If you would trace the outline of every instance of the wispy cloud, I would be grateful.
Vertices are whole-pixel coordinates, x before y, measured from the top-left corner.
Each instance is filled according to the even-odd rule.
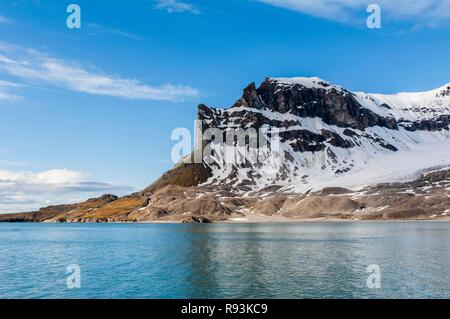
[[[0,14],[0,24],[8,24],[12,23],[12,20],[9,18],[5,17],[5,16]]]
[[[139,36],[131,33],[101,25],[95,23],[87,22],[83,24],[86,27],[82,29],[87,31],[87,33],[94,36],[98,36],[102,34],[110,34],[119,36],[135,40],[142,40],[142,37]]]
[[[4,170],[0,170],[0,213],[23,211],[35,209],[52,204],[66,202],[82,201],[88,197],[101,195],[105,193],[122,193],[133,190],[132,188],[110,183],[89,180],[88,174],[81,172],[64,169],[56,169],[36,173],[32,172],[17,172]]]
[[[0,159],[0,165],[5,166],[21,167],[30,166],[30,164],[29,163],[16,161],[6,160]],[[0,155],[2,154],[2,150],[0,148]]]
[[[170,13],[175,13],[186,12],[194,14],[200,14],[201,12],[196,6],[190,3],[176,0],[157,0],[156,7],[157,9],[161,9],[166,10]]]
[[[20,85],[18,84],[7,81],[0,80],[0,100],[13,101],[21,100],[22,96],[12,93],[11,92],[12,89],[15,89],[20,87]]]
[[[42,52],[36,50],[4,43],[0,43],[0,70],[37,86],[51,86],[89,94],[117,97],[129,99],[178,101],[198,96],[199,92],[197,89],[187,86],[168,84],[160,86],[151,86],[134,79],[130,79],[114,76],[91,70],[74,61],[52,57]]]
[[[387,20],[408,22],[412,24],[431,27],[440,25],[446,22],[450,19],[450,0],[379,0],[375,1],[371,0],[258,0],[271,5],[301,12],[306,14],[328,19],[348,23],[353,23],[366,13],[366,9],[369,4],[376,3],[382,8],[383,15]]]

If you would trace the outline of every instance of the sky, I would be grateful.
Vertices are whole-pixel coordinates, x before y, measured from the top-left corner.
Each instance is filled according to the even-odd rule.
[[[127,0],[2,0],[0,4],[0,213],[27,211],[52,204],[75,202],[106,193],[122,195],[142,189],[174,165],[171,159],[171,150],[177,141],[171,141],[171,132],[180,126],[193,130],[198,103],[225,108],[239,98],[244,87],[251,82],[259,83],[267,77],[317,76],[356,91],[391,93],[402,91],[423,91],[439,87],[450,81],[450,0],[370,0]],[[66,8],[71,2],[81,7],[81,28],[68,29]],[[368,29],[366,21],[370,14],[365,10],[373,2],[381,8],[381,28]]]

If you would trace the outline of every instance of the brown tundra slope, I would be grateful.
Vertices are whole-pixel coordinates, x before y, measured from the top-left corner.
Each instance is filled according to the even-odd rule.
[[[324,220],[336,219],[347,220],[369,220],[420,219],[448,220],[450,215],[450,169],[427,174],[414,181],[401,183],[379,184],[355,191],[341,188],[329,188],[305,194],[288,194],[264,190],[242,196],[224,189],[215,189],[205,186],[191,186],[177,185],[178,179],[170,182],[170,172],[165,177],[166,183],[161,188],[151,189],[122,198],[118,198],[112,195],[106,195],[77,204],[46,207],[36,212],[16,214],[0,215],[0,222],[152,222],[157,221],[194,223],[232,220],[239,221],[287,221],[319,219]]]

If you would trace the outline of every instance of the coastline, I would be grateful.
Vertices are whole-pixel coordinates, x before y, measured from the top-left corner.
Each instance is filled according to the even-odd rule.
[[[100,222],[60,222],[54,221],[48,222],[28,221],[24,222],[22,221],[0,222],[0,224],[128,224],[126,225],[135,224],[139,225],[154,224],[168,224],[166,225],[175,224],[228,224],[232,225],[245,224],[289,224],[302,223],[306,224],[311,223],[353,223],[357,224],[362,223],[385,222],[385,223],[396,222],[450,222],[450,217],[448,216],[444,218],[439,218],[427,219],[423,218],[409,219],[352,219],[330,218],[325,217],[319,218],[314,218],[296,219],[280,217],[274,218],[261,217],[259,218],[233,218],[225,220],[194,223],[187,223],[180,220],[164,220],[142,221],[122,221]]]

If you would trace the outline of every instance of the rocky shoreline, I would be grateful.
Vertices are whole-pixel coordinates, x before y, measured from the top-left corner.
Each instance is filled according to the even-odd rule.
[[[243,195],[224,189],[212,189],[207,186],[183,186],[170,184],[154,190],[148,190],[121,198],[111,195],[105,195],[82,203],[47,207],[35,212],[15,214],[0,215],[0,222],[86,223],[140,223],[159,222],[174,223],[247,222],[290,222],[313,221],[358,221],[381,220],[450,220],[450,198],[447,190],[450,186],[450,169],[423,174],[419,179],[410,182],[378,184],[355,191],[338,187],[321,189],[321,191],[298,194],[282,193],[269,189]]]

